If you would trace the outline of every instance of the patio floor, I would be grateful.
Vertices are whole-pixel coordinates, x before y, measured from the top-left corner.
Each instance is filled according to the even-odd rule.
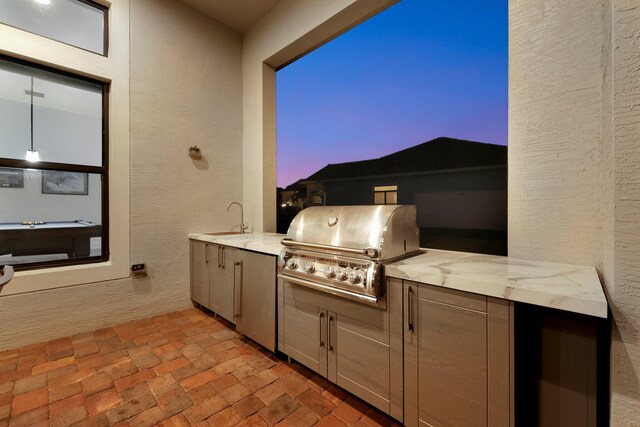
[[[31,345],[18,349],[0,352],[0,426],[50,425],[55,426],[149,426],[154,425],[177,426],[229,426],[234,425],[277,426],[387,426],[395,424],[392,419],[297,363],[290,364],[236,333],[229,324],[197,309],[189,309],[86,333]]]

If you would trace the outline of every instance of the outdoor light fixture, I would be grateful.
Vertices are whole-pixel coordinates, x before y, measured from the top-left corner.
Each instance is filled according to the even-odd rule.
[[[35,2],[45,5],[49,5],[51,1],[52,0],[34,0]]]
[[[26,152],[25,159],[29,162],[39,162],[40,160],[38,151],[34,149],[33,136],[33,117],[34,107],[33,103],[34,89],[34,80],[31,76],[31,91],[26,91],[30,96],[30,126],[31,124],[30,133],[30,148]],[[38,94],[38,96],[44,97],[44,94]]]

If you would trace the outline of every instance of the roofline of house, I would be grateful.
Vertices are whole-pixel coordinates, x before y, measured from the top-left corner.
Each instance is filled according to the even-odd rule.
[[[507,164],[501,164],[497,165],[493,165],[462,168],[443,169],[437,170],[390,174],[376,175],[370,175],[358,177],[340,178],[309,180],[303,180],[299,181],[300,184],[304,184],[322,182],[351,181],[374,178],[401,177],[420,175],[429,175],[446,173],[457,172],[463,172],[496,169],[502,169],[507,168]]]

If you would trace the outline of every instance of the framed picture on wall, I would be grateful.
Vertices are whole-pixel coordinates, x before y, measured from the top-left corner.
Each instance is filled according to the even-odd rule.
[[[42,171],[42,194],[73,195],[88,195],[88,174],[81,172],[49,171]]]
[[[4,168],[0,168],[0,188],[24,188],[24,171],[21,169]]]

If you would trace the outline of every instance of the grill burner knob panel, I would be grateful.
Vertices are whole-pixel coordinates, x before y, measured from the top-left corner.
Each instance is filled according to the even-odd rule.
[[[336,273],[334,267],[327,267],[325,270],[325,276],[330,279],[336,277]]]
[[[297,268],[297,264],[295,260],[293,259],[289,259],[286,264],[286,267],[292,270],[298,269]]]
[[[346,280],[348,276],[346,271],[342,269],[340,269],[337,274],[337,278],[342,281]]]
[[[362,281],[362,277],[360,274],[353,272],[349,274],[348,280],[353,284],[357,284],[361,282]]]
[[[310,262],[306,262],[304,266],[304,269],[307,273],[312,274],[315,270],[315,266]]]

